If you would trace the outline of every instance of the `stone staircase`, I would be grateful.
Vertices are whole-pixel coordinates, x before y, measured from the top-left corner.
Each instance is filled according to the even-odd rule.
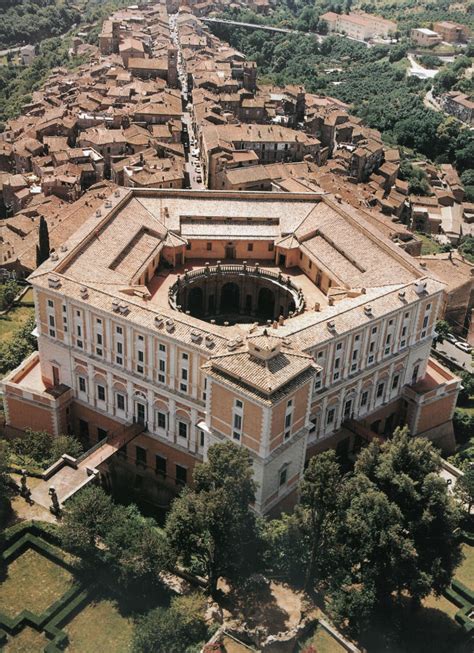
[[[47,508],[51,507],[50,487],[55,489],[60,507],[80,489],[96,479],[99,475],[98,467],[116,453],[120,449],[146,429],[146,425],[139,423],[134,423],[128,425],[102,440],[76,459],[65,454],[45,471],[41,482],[32,489],[31,498],[34,502]]]

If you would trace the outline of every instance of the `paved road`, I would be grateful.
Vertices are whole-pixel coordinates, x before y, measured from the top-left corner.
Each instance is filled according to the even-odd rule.
[[[204,22],[218,24],[225,24],[252,29],[258,29],[270,32],[310,36],[316,39],[321,44],[327,36],[320,35],[314,32],[307,32],[286,28],[282,28],[266,25],[249,23],[216,18],[207,18],[201,17],[200,20]],[[344,35],[338,34],[338,35],[363,44],[368,48],[372,46],[365,41]]]
[[[430,79],[434,77],[439,71],[436,69],[429,69],[422,66],[417,62],[413,54],[408,54],[407,57],[409,61],[411,66],[408,73],[412,76],[416,76],[423,79]]]
[[[188,133],[190,146],[185,153],[186,160],[185,169],[188,174],[190,188],[200,190],[205,189],[205,184],[197,179],[198,175],[202,175],[202,171],[198,171],[197,166],[200,165],[199,160],[191,156],[191,149],[194,149],[196,140],[192,122],[192,118],[189,111],[186,108],[182,116],[182,122],[186,125]],[[177,14],[170,15],[169,22],[171,38],[178,51],[178,74],[181,85],[181,94],[186,107],[188,98],[187,75],[184,60],[181,55],[181,49],[176,21]]]
[[[446,355],[451,360],[456,363],[462,368],[474,373],[474,366],[472,362],[472,358],[471,354],[466,353],[459,349],[453,344],[446,340],[441,344],[437,344],[436,350]]]
[[[22,46],[18,47],[14,47],[9,49],[0,50],[0,57],[6,56],[10,53],[15,53],[20,51]]]

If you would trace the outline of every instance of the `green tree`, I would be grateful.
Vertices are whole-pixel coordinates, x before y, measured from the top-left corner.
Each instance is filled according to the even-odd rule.
[[[353,629],[359,628],[379,605],[387,602],[393,594],[407,593],[416,602],[432,592],[438,596],[449,586],[455,570],[461,559],[460,543],[455,533],[460,521],[460,510],[449,493],[445,482],[439,475],[440,457],[428,440],[410,437],[406,428],[396,430],[392,439],[384,443],[373,442],[361,452],[356,462],[354,474],[344,479],[341,489],[336,532],[336,549],[338,553],[331,580],[331,591],[337,616],[348,619]]]
[[[284,513],[280,518],[271,520],[261,520],[261,531],[263,566],[265,570],[269,575],[287,580],[299,586],[303,586],[308,566],[309,553],[310,547],[300,527],[300,521],[295,512],[291,514]]]
[[[113,571],[116,578],[123,586],[127,587],[133,584],[138,585],[142,588],[155,586],[159,581],[159,574],[167,566],[168,560],[166,540],[162,531],[158,530],[153,519],[148,519],[142,516],[135,505],[128,506],[114,506],[112,523],[103,536],[104,546],[103,555],[104,561]]]
[[[463,474],[457,481],[455,487],[455,494],[463,506],[467,515],[470,516],[471,509],[474,504],[474,466],[470,465]]]
[[[114,505],[111,498],[100,488],[95,486],[88,486],[73,497],[66,504],[61,522],[60,533],[62,544],[66,549],[79,556],[86,566],[97,565],[100,558],[100,553],[97,546],[99,542],[113,526],[114,514]]]
[[[309,559],[306,571],[305,586],[308,590],[314,586],[315,581],[325,580],[329,572],[329,561],[331,554],[333,525],[335,521],[337,501],[341,480],[341,470],[336,458],[335,451],[329,450],[311,458],[300,486],[300,504],[297,515],[301,531],[305,536],[309,545]]]
[[[11,489],[9,471],[9,449],[6,441],[0,441],[0,547],[2,543],[2,534],[4,525],[7,517],[11,509],[10,501],[11,493]]]
[[[132,648],[132,653],[185,653],[197,650],[196,645],[206,640],[208,632],[204,617],[206,602],[202,595],[197,593],[173,598],[169,608],[156,608],[138,620],[134,630]]]
[[[82,453],[82,447],[80,443],[74,436],[68,435],[61,435],[54,437],[46,431],[34,431],[31,429],[27,429],[24,436],[10,441],[10,447],[17,463],[26,467],[32,464],[41,467],[48,467],[65,453],[75,458]]]
[[[0,373],[4,374],[14,369],[29,355],[37,348],[37,339],[31,334],[35,326],[35,318],[33,316],[26,321],[24,325],[18,328],[8,342],[0,342]]]
[[[228,442],[215,444],[209,449],[207,462],[196,466],[193,477],[194,489],[186,488],[174,502],[167,519],[165,528],[171,551],[175,559],[187,566],[195,559],[202,565],[203,572],[207,575],[209,592],[215,596],[219,577],[224,576],[235,581],[251,569],[256,563],[257,543],[257,531],[255,515],[249,506],[255,501],[255,484],[252,478],[251,458],[247,450]]]
[[[474,374],[467,371],[464,371],[459,373],[461,380],[461,388],[458,397],[458,404],[461,406],[467,406],[474,395]]]
[[[13,302],[15,298],[19,291],[19,287],[16,281],[12,280],[8,280],[0,285],[0,310],[4,310],[8,308]]]
[[[436,329],[436,335],[433,341],[433,346],[436,348],[437,343],[442,344],[448,335],[452,332],[450,324],[445,320],[439,320],[436,324],[435,331]]]
[[[50,252],[50,247],[48,227],[47,223],[44,217],[41,215],[40,219],[38,237],[37,258],[37,266],[41,265],[45,261],[49,258]]]

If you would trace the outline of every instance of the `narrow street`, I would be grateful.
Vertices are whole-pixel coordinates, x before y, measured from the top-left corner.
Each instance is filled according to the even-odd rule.
[[[188,137],[188,141],[184,142],[186,162],[185,169],[189,177],[189,187],[192,189],[201,190],[205,188],[205,184],[203,182],[199,148],[193,127],[191,114],[192,108],[189,103],[187,77],[186,69],[180,45],[177,24],[177,14],[172,14],[169,18],[170,33],[172,41],[178,52],[178,75],[184,109],[182,117],[182,121],[187,131]]]
[[[474,373],[474,368],[472,356],[471,354],[463,351],[447,340],[444,340],[444,342],[437,345],[436,350],[448,357],[451,360],[465,370]]]
[[[438,69],[429,69],[424,67],[417,62],[414,55],[409,53],[407,57],[410,63],[409,75],[425,79],[430,79],[434,77],[438,73]]]

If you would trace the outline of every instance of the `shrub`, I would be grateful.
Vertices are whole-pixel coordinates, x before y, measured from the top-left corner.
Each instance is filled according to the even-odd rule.
[[[197,648],[196,645],[207,638],[208,632],[204,617],[206,602],[202,595],[196,593],[172,599],[170,609],[158,608],[150,612],[137,622],[133,636],[132,649],[133,653],[189,653]]]
[[[37,342],[35,337],[30,335],[35,327],[35,319],[33,315],[31,318],[26,321],[24,325],[15,331],[12,338],[7,343],[0,343],[0,374],[5,374],[14,369],[28,356],[37,348]]]
[[[14,299],[18,293],[19,287],[15,280],[10,280],[0,285],[0,310],[5,310],[12,304]]]
[[[20,466],[40,468],[47,468],[64,454],[66,454],[76,457],[82,452],[82,447],[79,441],[75,437],[68,435],[61,435],[57,437],[53,437],[48,433],[44,431],[35,431],[28,429],[24,437],[14,439],[9,442],[9,446],[11,454],[11,462]]]

